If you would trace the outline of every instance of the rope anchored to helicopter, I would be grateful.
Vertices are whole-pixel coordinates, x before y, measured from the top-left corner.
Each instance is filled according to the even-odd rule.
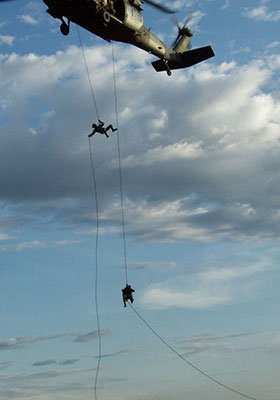
[[[116,123],[116,128],[111,124],[106,127],[104,126],[104,122],[100,120],[99,115],[96,99],[92,83],[91,77],[89,71],[81,37],[79,32],[79,28],[77,26],[77,31],[82,52],[90,88],[95,109],[99,124],[98,125],[94,123],[92,125],[93,130],[88,136],[89,139],[95,134],[96,133],[104,134],[108,139],[109,135],[107,133],[109,129],[113,132],[118,131],[119,122],[118,117],[118,107],[117,88],[116,81],[115,64],[114,47],[112,42],[112,65],[113,69],[114,89],[115,114],[116,118],[115,125]],[[129,299],[132,304],[134,300],[133,295],[134,290],[128,283],[128,269],[127,256],[126,239],[125,224],[124,207],[123,184],[121,162],[120,139],[119,131],[117,134],[118,166],[119,174],[120,200],[121,198],[122,224],[123,248],[124,257],[124,261],[125,277],[126,285],[124,289],[122,289],[122,296],[124,305],[126,308],[126,303]],[[91,164],[93,178],[96,198],[97,200],[97,195],[96,182],[94,170],[92,148],[89,140]],[[95,208],[98,210],[98,203]],[[98,212],[96,212],[97,218],[98,220]],[[98,229],[97,234],[98,236]],[[96,264],[97,266],[97,259]],[[98,227],[98,221],[97,224]]]
[[[137,316],[156,337],[170,350],[179,358],[184,361],[187,365],[195,370],[200,374],[214,383],[225,389],[242,397],[251,400],[258,400],[257,398],[235,389],[235,388],[225,384],[221,381],[215,378],[198,367],[192,363],[185,357],[181,354],[162,337],[140,314],[132,305],[134,301],[133,294],[135,291],[127,282],[127,267],[126,244],[125,227],[124,214],[123,191],[122,177],[121,166],[120,145],[119,140],[119,133],[117,134],[118,140],[119,171],[120,181],[120,185],[121,203],[122,209],[123,231],[124,253],[125,263],[126,281],[126,285],[124,289],[122,289],[122,295],[124,307],[127,307],[127,302],[131,308]],[[118,112],[117,97],[116,82],[114,62],[114,58],[113,45],[112,46],[113,73],[114,79],[114,91],[115,97],[116,119],[116,126],[118,126]],[[97,371],[95,380],[95,400],[97,400],[96,390],[97,386],[97,379],[98,373]],[[100,348],[99,362],[97,370],[99,370],[101,355],[101,343]],[[181,29],[188,29],[186,26],[187,21]],[[95,183],[94,169],[93,171],[93,178]],[[98,202],[97,204],[97,213],[98,211]],[[178,39],[176,37],[175,43]],[[98,314],[98,307],[97,309],[97,316]],[[93,168],[93,162],[92,164],[92,170]],[[96,274],[98,272],[96,268]],[[97,255],[97,248],[96,253]],[[97,266],[97,259],[96,264]],[[97,283],[97,277],[96,280]],[[97,288],[96,291],[97,294]],[[97,299],[96,302],[97,305]]]

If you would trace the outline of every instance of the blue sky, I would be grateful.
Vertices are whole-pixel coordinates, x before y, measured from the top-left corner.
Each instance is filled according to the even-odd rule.
[[[280,5],[276,0],[181,0],[164,4],[177,8],[180,22],[192,11],[193,48],[212,44],[217,57],[190,69],[175,71],[170,78],[164,73],[156,73],[151,66],[152,56],[128,45],[114,44],[123,181],[129,282],[135,289],[135,307],[164,339],[191,362],[221,382],[258,399],[275,400],[280,396],[279,376],[280,333],[279,314],[279,258],[280,218],[279,206],[280,70],[279,39]],[[95,209],[87,134],[96,118],[76,29],[72,24],[70,36],[64,37],[59,32],[59,22],[46,14],[44,2],[17,1],[1,4],[0,31],[0,133],[0,208],[0,301],[1,319],[0,342],[0,399],[73,400],[92,399],[98,349],[94,296]],[[98,384],[98,398],[103,400],[152,399],[234,400],[241,397],[216,385],[187,366],[155,337],[130,309],[122,307],[121,290],[125,283],[116,134],[112,133],[109,139],[94,135],[92,142],[100,212],[99,261],[99,303],[103,354]],[[101,119],[115,124],[115,113],[111,45],[80,29]],[[145,24],[169,44],[176,36],[176,30],[169,18],[145,5],[144,10]]]

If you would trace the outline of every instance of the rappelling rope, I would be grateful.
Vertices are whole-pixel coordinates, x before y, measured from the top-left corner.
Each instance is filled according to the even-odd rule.
[[[172,346],[156,332],[156,331],[139,313],[130,303],[129,304],[131,308],[137,316],[146,326],[164,345],[172,351],[175,355],[181,359],[192,368],[202,375],[204,376],[218,385],[236,394],[248,399],[254,400],[258,400],[257,398],[250,396],[231,387],[214,378],[199,368],[189,361]]]
[[[95,252],[95,300],[96,318],[98,331],[99,347],[98,361],[95,378],[94,388],[95,400],[97,400],[97,384],[101,361],[102,353],[102,347],[98,301],[98,250],[99,228],[99,213],[97,191],[97,186],[94,168],[93,155],[90,139],[89,141],[89,146],[91,166],[93,181],[95,199],[96,213],[96,229]],[[221,387],[247,399],[254,400],[258,400],[257,398],[250,396],[231,387],[216,379],[196,366],[188,360],[164,339],[139,313],[133,306],[133,305],[129,303],[131,308],[137,316],[154,335],[168,348],[178,357],[182,360],[189,366],[205,377]],[[125,271],[126,283],[128,283],[128,274],[126,240],[124,209],[123,189],[123,185],[121,163],[121,158],[119,133],[118,129],[117,134],[118,160],[119,171],[120,191],[122,217],[123,245],[124,253]],[[95,108],[97,117],[99,120],[99,116],[97,104],[87,64],[83,46],[80,35],[78,25],[77,30],[87,74],[93,101]],[[115,61],[113,43],[112,44],[112,60],[113,68],[114,90],[115,105],[116,123],[116,127],[119,128],[118,113],[118,105],[115,68]]]
[[[101,363],[102,351],[102,344],[100,324],[99,314],[98,291],[98,255],[99,233],[99,211],[98,198],[97,183],[95,174],[93,153],[90,139],[88,139],[90,159],[91,168],[93,183],[94,196],[95,200],[96,220],[95,248],[95,282],[94,286],[95,300],[95,305],[96,317],[98,340],[98,359],[95,376],[94,383],[94,394],[95,400],[97,400],[97,385],[100,367]],[[97,117],[99,120],[99,116],[97,104],[89,71],[83,45],[80,34],[78,26],[76,25],[80,46],[82,51],[83,59],[88,79],[92,97],[93,103],[94,104]]]
[[[96,211],[96,229],[95,252],[95,299],[96,319],[97,323],[99,348],[98,361],[95,378],[94,388],[95,400],[97,400],[97,384],[101,361],[102,353],[102,347],[98,301],[98,251],[99,229],[99,212],[97,192],[97,186],[94,168],[93,155],[90,139],[89,141],[89,145],[91,168],[93,180],[94,191]],[[189,366],[205,377],[221,387],[247,399],[254,400],[258,400],[257,398],[250,396],[231,387],[216,379],[196,366],[188,360],[164,339],[139,313],[131,304],[129,304],[131,308],[137,316],[154,335],[168,348],[178,357],[182,360]],[[126,283],[128,283],[126,237],[124,210],[123,185],[121,163],[121,158],[119,133],[118,129],[117,134],[118,160],[119,172],[122,218],[123,244],[124,253],[125,271]],[[77,25],[77,30],[87,74],[93,101],[95,107],[97,118],[99,118],[98,108],[89,72],[85,55],[78,27]],[[119,128],[118,113],[118,105],[115,68],[115,61],[113,43],[112,44],[112,60],[113,68],[114,90],[115,105],[116,123],[116,127]]]
[[[86,58],[85,56],[84,47],[81,38],[78,25],[76,25],[76,27],[80,44],[80,45],[82,51],[83,59],[86,70],[90,88],[93,101],[94,104],[97,117],[98,121],[100,119],[98,110],[97,103],[93,88],[92,82],[89,71]]]
[[[93,183],[95,201],[96,213],[96,227],[95,250],[95,291],[94,289],[95,295],[95,302],[96,320],[97,324],[98,342],[98,359],[95,377],[94,386],[94,390],[95,400],[97,400],[97,384],[100,367],[102,354],[102,346],[101,333],[99,315],[98,291],[98,254],[99,232],[99,209],[98,202],[97,185],[94,167],[93,156],[92,148],[90,139],[88,140],[89,144],[90,158]]]
[[[119,177],[120,189],[121,209],[122,213],[122,231],[123,241],[124,263],[125,275],[126,285],[128,282],[128,270],[127,257],[126,234],[125,226],[124,205],[123,186],[122,171],[121,162],[120,139],[119,130],[118,109],[118,105],[117,90],[116,81],[115,62],[114,49],[113,42],[111,42],[112,52],[112,62],[113,70],[114,88],[115,107],[116,123],[116,127],[118,128],[117,135],[118,162]]]

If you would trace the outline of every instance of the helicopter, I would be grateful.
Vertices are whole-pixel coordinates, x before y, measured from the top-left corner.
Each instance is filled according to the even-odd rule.
[[[109,42],[113,40],[120,42],[128,43],[144,50],[156,56],[160,59],[151,63],[156,71],[166,71],[168,75],[171,75],[171,70],[189,67],[207,59],[215,55],[211,46],[208,46],[196,49],[189,49],[191,37],[194,35],[188,26],[189,18],[181,28],[177,22],[178,34],[171,48],[163,42],[149,29],[144,26],[144,20],[142,12],[143,0],[43,0],[48,7],[47,12],[53,17],[61,20],[60,30],[63,35],[68,35],[70,28],[70,22],[73,22],[94,34]],[[174,11],[152,0],[146,0],[144,1],[166,13],[172,14]]]
[[[149,29],[144,26],[144,20],[142,12],[143,0],[43,0],[49,9],[46,10],[52,17],[61,20],[60,30],[63,35],[68,35],[70,30],[70,22],[73,22],[96,35],[107,41],[116,41],[130,44],[150,53],[160,59],[152,62],[153,67],[157,72],[162,71],[166,71],[169,76],[172,70],[189,67],[205,60],[215,55],[211,46],[208,46],[195,49],[190,49],[190,41],[193,34],[191,30],[188,26],[189,17],[182,27],[176,22],[178,33],[176,38],[171,47],[166,44],[162,41]],[[174,14],[174,11],[152,0],[145,0],[145,2],[165,13]],[[0,0],[2,2],[7,0]]]

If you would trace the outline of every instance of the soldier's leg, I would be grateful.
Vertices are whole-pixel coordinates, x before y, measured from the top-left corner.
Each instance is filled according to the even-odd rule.
[[[112,132],[116,131],[117,129],[112,126],[112,124],[111,124],[107,126],[106,131],[110,129],[111,129]]]

